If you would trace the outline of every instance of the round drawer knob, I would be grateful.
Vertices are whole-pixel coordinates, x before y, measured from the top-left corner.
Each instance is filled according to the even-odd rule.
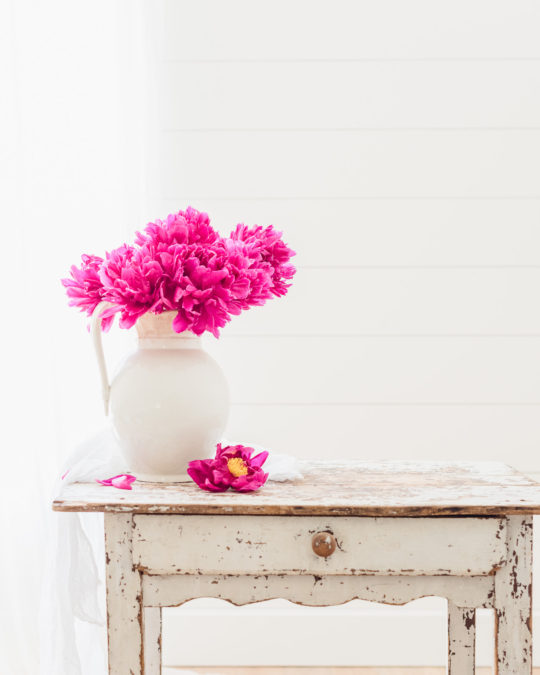
[[[337,545],[336,540],[333,534],[329,532],[317,532],[312,539],[312,546],[314,553],[322,557],[329,557],[336,549]]]

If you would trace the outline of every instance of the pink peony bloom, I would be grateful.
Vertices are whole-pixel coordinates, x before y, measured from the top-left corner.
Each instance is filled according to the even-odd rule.
[[[82,263],[80,267],[73,265],[70,270],[71,278],[66,278],[61,281],[66,290],[70,306],[77,306],[89,316],[91,315],[97,306],[103,299],[104,288],[99,275],[100,268],[103,263],[103,258],[98,256],[82,254]],[[103,321],[102,326],[103,330],[107,331],[113,321],[112,317]]]
[[[188,330],[198,335],[207,331],[219,338],[219,332],[233,317],[253,306],[262,305],[269,299],[286,293],[295,270],[289,261],[294,252],[282,241],[281,234],[271,226],[250,228],[239,224],[229,238],[223,238],[211,227],[208,215],[190,208],[149,224],[142,233],[137,233],[134,245],[124,245],[107,253],[104,259],[94,256],[84,256],[81,268],[71,267],[71,278],[62,280],[72,304],[91,314],[101,300],[109,302],[112,306],[103,313],[105,330],[116,314],[120,314],[120,327],[130,329],[145,312],[161,313],[167,311],[176,311],[172,326],[177,333]]]
[[[199,211],[189,206],[186,211],[180,211],[175,214],[170,214],[165,221],[157,220],[148,224],[143,233],[136,233],[136,244],[141,246],[147,243],[171,245],[176,244],[196,244],[207,245],[212,244],[220,237],[210,225],[210,220],[208,214]]]
[[[158,284],[163,274],[162,268],[157,261],[153,260],[144,254],[141,250],[131,246],[124,245],[107,254],[100,270],[100,276],[104,289],[104,299],[113,304],[113,307],[105,312],[103,316],[111,316],[120,311],[120,328],[131,328],[141,316],[152,309],[157,299],[157,290]]]
[[[197,485],[204,490],[214,492],[223,492],[230,488],[240,492],[250,492],[258,489],[268,480],[268,474],[263,471],[262,467],[269,453],[265,451],[253,456],[254,449],[243,445],[227,446],[223,447],[218,443],[215,459],[197,460],[190,462],[187,472]]]
[[[128,474],[121,474],[111,478],[102,480],[97,480],[97,482],[103,485],[115,487],[119,489],[132,490],[132,484],[136,481],[136,477],[132,475]]]
[[[240,223],[231,234],[231,239],[241,241],[246,244],[248,255],[261,267],[266,267],[271,272],[272,282],[271,292],[278,297],[284,295],[291,284],[286,282],[293,277],[296,271],[295,267],[289,263],[290,259],[295,253],[282,241],[282,233],[278,231],[271,225],[265,228],[258,226],[250,228]]]

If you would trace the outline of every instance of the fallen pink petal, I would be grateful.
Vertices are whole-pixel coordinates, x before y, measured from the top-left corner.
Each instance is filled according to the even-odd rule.
[[[128,474],[120,474],[113,477],[106,479],[101,480],[97,480],[97,482],[105,486],[115,487],[119,489],[130,490],[132,489],[132,484],[136,481],[136,477],[132,475]]]

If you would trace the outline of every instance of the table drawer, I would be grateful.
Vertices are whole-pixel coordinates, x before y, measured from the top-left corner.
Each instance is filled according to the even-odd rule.
[[[377,518],[351,517],[234,516],[135,515],[134,520],[133,553],[135,566],[148,573],[163,574],[372,574],[487,575],[502,563],[506,556],[506,520],[502,518]],[[318,533],[319,553],[329,553],[332,547],[324,548],[335,541],[335,550],[326,557],[316,554],[313,545],[314,538]]]

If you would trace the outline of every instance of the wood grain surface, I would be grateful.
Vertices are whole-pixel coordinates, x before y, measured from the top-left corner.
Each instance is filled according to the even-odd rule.
[[[209,493],[201,490],[193,483],[164,484],[136,482],[132,491],[124,491],[94,483],[76,483],[65,485],[52,505],[55,511],[91,511],[163,514],[254,515],[330,515],[384,517],[399,516],[486,515],[530,514],[540,513],[540,484],[501,463],[496,462],[324,461],[303,463],[304,478],[298,481],[281,483],[269,482],[258,492],[242,494],[231,491],[223,493]]]

